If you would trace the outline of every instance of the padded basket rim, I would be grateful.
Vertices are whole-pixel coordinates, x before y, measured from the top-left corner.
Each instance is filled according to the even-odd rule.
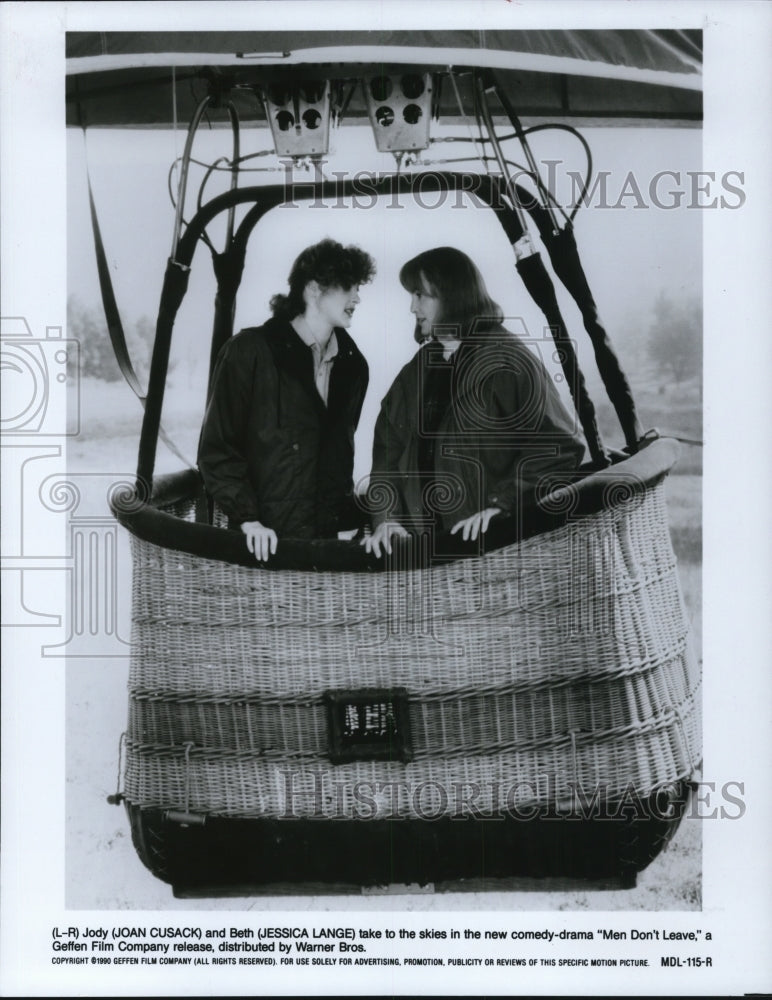
[[[514,516],[495,519],[482,541],[465,543],[457,537],[445,534],[436,537],[428,563],[419,566],[413,559],[400,558],[400,543],[394,546],[396,560],[380,559],[367,553],[359,543],[350,541],[282,539],[276,554],[266,564],[258,564],[247,548],[241,533],[179,518],[159,508],[201,495],[201,480],[197,470],[189,469],[156,478],[149,500],[141,496],[142,490],[111,495],[110,504],[115,518],[136,537],[165,548],[263,571],[286,570],[372,572],[388,570],[425,568],[435,561],[447,562],[475,557],[555,529],[566,523],[612,508],[653,487],[664,479],[678,460],[681,447],[675,439],[659,437],[639,452],[605,469],[591,473],[570,484],[562,502],[554,503],[554,494]]]

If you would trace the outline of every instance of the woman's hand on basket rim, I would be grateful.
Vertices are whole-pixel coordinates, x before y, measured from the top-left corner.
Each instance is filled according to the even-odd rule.
[[[278,539],[275,531],[265,526],[259,521],[243,522],[240,527],[246,538],[246,543],[249,550],[259,561],[267,561],[268,557],[277,551]]]
[[[502,512],[500,508],[494,507],[489,507],[467,518],[460,521],[454,525],[450,532],[452,535],[462,530],[462,536],[464,541],[475,540],[487,531],[490,522],[493,517]]]
[[[381,544],[387,554],[391,554],[391,539],[393,536],[404,537],[408,537],[408,532],[402,525],[397,522],[391,522],[387,521],[380,524],[371,535],[366,535],[360,544],[364,545],[368,553],[373,552],[377,558],[381,558]]]

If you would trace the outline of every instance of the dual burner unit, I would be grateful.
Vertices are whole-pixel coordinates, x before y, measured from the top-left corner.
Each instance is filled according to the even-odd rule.
[[[408,73],[370,76],[361,81],[378,151],[398,153],[423,150],[429,146],[432,88],[431,74]],[[330,80],[314,80],[288,85],[274,85],[263,92],[263,102],[278,156],[325,156],[329,149],[329,136],[333,105]]]

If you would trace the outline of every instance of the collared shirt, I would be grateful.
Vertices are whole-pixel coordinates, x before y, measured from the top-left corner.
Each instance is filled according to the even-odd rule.
[[[443,340],[438,342],[441,343],[443,352],[443,357],[445,361],[449,361],[453,356],[455,352],[460,345],[461,341],[453,339]]]
[[[330,376],[333,362],[338,353],[338,344],[334,330],[332,333],[323,352],[320,346],[311,335],[309,340],[303,334],[296,330],[299,336],[312,350],[315,383],[320,396],[326,405],[328,400]]]

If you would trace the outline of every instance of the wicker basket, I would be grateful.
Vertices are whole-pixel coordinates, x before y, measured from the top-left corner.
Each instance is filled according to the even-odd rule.
[[[398,572],[259,571],[167,548],[134,536],[133,656],[130,675],[130,714],[126,745],[125,799],[135,807],[211,817],[342,821],[419,820],[571,809],[578,801],[618,801],[632,795],[643,801],[658,789],[690,777],[700,758],[699,667],[689,638],[660,481],[636,496],[547,532],[479,557]],[[336,719],[355,720],[348,748],[336,746]]]

